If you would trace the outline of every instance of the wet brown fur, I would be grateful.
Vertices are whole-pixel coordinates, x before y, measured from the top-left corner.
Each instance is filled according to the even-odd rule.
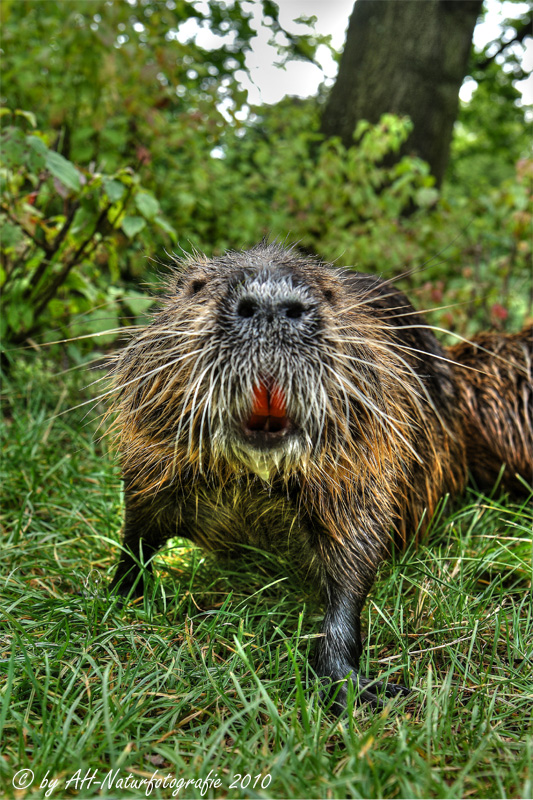
[[[493,332],[480,333],[473,342],[462,342],[449,349],[449,355],[455,361],[466,366],[455,368],[458,382],[461,387],[461,409],[469,470],[479,488],[492,489],[503,467],[502,486],[513,493],[524,493],[527,489],[525,483],[532,485],[533,471],[532,457],[533,427],[532,411],[533,407],[532,361],[533,326],[529,326],[519,333],[506,335]]]
[[[523,488],[515,473],[530,481],[532,451],[531,339],[526,332],[512,336],[485,334],[445,351],[410,303],[391,284],[374,277],[340,272],[279,245],[261,245],[247,252],[230,254],[212,261],[199,256],[184,263],[171,279],[155,321],[131,342],[117,361],[113,427],[121,455],[126,496],[125,549],[114,582],[128,592],[138,575],[135,558],[148,559],[171,536],[186,536],[207,549],[222,550],[250,544],[285,555],[324,593],[326,616],[314,663],[319,674],[337,681],[356,671],[361,650],[359,616],[380,562],[388,553],[392,531],[405,544],[424,529],[442,496],[463,491],[469,469],[482,485],[491,486],[505,463],[505,486]],[[226,443],[224,425],[235,426],[250,412],[254,381],[272,360],[276,379],[286,392],[289,413],[310,433],[265,481]],[[295,323],[274,319],[283,335],[277,349],[289,351],[285,359],[268,351],[272,343],[244,336],[245,323],[235,311],[251,291],[253,302],[262,303],[262,289],[275,293],[265,306],[279,309],[284,277],[288,276],[287,296],[306,310]],[[375,693],[363,690],[364,699],[375,701]]]

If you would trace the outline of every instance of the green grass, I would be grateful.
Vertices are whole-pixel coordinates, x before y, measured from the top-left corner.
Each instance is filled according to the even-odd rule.
[[[14,797],[13,777],[34,781],[15,796],[42,797],[56,779],[51,797],[140,797],[147,788],[121,788],[121,782],[151,777],[200,781],[218,776],[220,786],[181,788],[177,797],[355,798],[362,797],[533,797],[533,634],[531,506],[468,493],[461,508],[442,509],[428,544],[399,555],[383,568],[365,610],[364,623],[369,643],[361,666],[372,675],[388,675],[413,687],[412,695],[377,712],[358,706],[345,724],[340,724],[321,707],[308,655],[320,626],[321,610],[307,588],[268,556],[250,558],[250,563],[218,563],[186,543],[177,541],[160,556],[151,595],[122,609],[106,591],[116,558],[121,516],[120,481],[105,442],[98,442],[82,408],[59,417],[57,413],[91,396],[81,388],[87,376],[62,376],[38,363],[18,363],[3,388],[4,426],[0,659],[2,707],[0,713],[0,794]],[[150,797],[171,797],[175,787],[155,787]]]

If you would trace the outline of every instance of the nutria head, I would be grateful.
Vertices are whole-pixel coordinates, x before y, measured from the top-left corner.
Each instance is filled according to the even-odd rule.
[[[162,307],[152,323],[127,347],[117,366],[119,425],[123,452],[130,450],[139,462],[140,454],[153,471],[170,469],[176,474],[193,468],[205,473],[251,471],[266,480],[308,470],[313,465],[335,464],[345,451],[358,447],[363,462],[376,461],[386,418],[387,354],[375,315],[365,307],[365,293],[346,292],[342,273],[277,244],[262,244],[243,252],[232,252],[211,260],[201,256],[181,262],[168,284]],[[372,441],[373,453],[366,443]]]

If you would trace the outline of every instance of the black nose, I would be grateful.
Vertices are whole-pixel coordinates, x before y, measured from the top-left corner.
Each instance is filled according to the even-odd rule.
[[[267,302],[260,302],[252,296],[248,296],[240,299],[237,306],[237,314],[243,318],[250,318],[257,315],[262,315],[270,322],[277,317],[281,318],[285,317],[289,319],[300,319],[305,313],[307,309],[304,303],[295,299],[291,299]]]

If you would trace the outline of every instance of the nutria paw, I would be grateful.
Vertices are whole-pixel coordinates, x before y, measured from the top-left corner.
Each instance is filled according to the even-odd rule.
[[[357,674],[352,674],[351,678],[355,689],[355,701],[358,705],[367,703],[374,709],[384,708],[388,699],[407,696],[412,693],[409,688],[402,685],[363,677]],[[330,713],[336,716],[342,716],[347,711],[348,691],[346,686],[347,680],[340,685],[335,683],[320,692],[321,701]]]

